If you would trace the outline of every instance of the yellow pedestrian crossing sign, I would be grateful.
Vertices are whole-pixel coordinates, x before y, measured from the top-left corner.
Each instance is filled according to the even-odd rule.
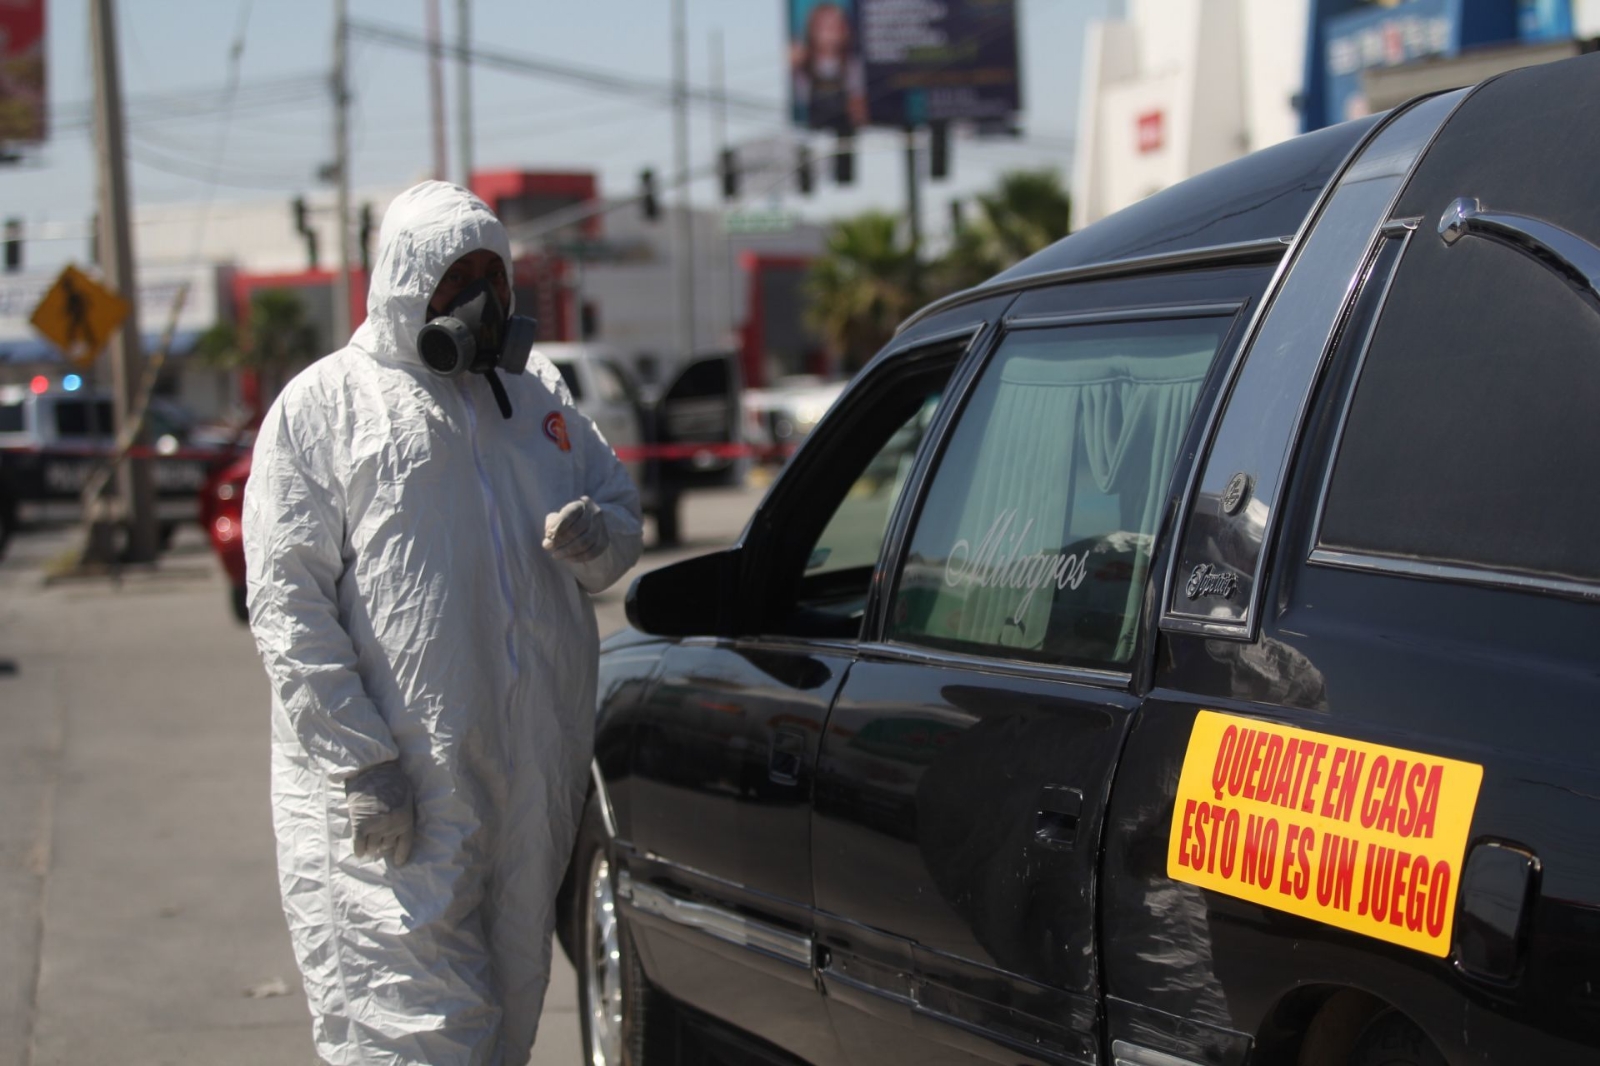
[[[95,360],[131,310],[129,302],[73,266],[68,265],[36,307],[30,320],[34,327],[61,350],[68,360],[81,369],[87,369]]]

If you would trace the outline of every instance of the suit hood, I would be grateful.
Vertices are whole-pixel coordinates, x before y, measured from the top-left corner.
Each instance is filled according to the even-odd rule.
[[[456,184],[429,180],[406,190],[389,205],[381,226],[378,252],[369,283],[367,318],[351,339],[351,346],[381,361],[423,366],[416,345],[417,335],[426,321],[427,304],[449,266],[463,255],[482,249],[496,253],[511,273],[510,237],[499,220],[482,200]]]

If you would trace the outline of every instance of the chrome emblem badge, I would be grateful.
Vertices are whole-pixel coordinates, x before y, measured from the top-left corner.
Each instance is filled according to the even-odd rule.
[[[1225,599],[1230,599],[1237,593],[1238,581],[1236,575],[1224,571],[1209,564],[1199,564],[1192,572],[1187,581],[1185,590],[1189,600],[1195,600],[1203,596],[1214,596],[1219,595]]]
[[[1224,513],[1231,516],[1237,513],[1249,496],[1252,485],[1252,480],[1249,475],[1242,471],[1234,474],[1227,484],[1221,497],[1221,503]]]

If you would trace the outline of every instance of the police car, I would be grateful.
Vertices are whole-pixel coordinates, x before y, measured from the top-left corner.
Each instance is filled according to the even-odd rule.
[[[629,592],[630,627],[604,645],[593,791],[570,873],[564,936],[579,969],[586,1061],[857,1064],[1115,1063],[1121,1066],[1571,1063],[1600,1061],[1600,498],[1600,55],[1528,69],[1281,144],[1162,192],[911,318],[807,440],[731,549],[645,574]]]

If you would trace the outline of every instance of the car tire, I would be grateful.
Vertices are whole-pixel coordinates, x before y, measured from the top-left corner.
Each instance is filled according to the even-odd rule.
[[[578,989],[583,1062],[597,1066],[674,1066],[678,1062],[676,1022],[669,999],[651,986],[640,965],[630,930],[616,900],[617,867],[595,795],[589,797],[572,863],[574,898],[572,909],[575,927],[573,941]]]
[[[247,597],[247,586],[233,586],[230,590],[230,599],[233,616],[242,624],[248,624],[249,620]]]
[[[1400,1011],[1389,1009],[1377,1015],[1367,1026],[1358,1040],[1349,1060],[1351,1066],[1448,1066],[1445,1059],[1421,1029]]]

